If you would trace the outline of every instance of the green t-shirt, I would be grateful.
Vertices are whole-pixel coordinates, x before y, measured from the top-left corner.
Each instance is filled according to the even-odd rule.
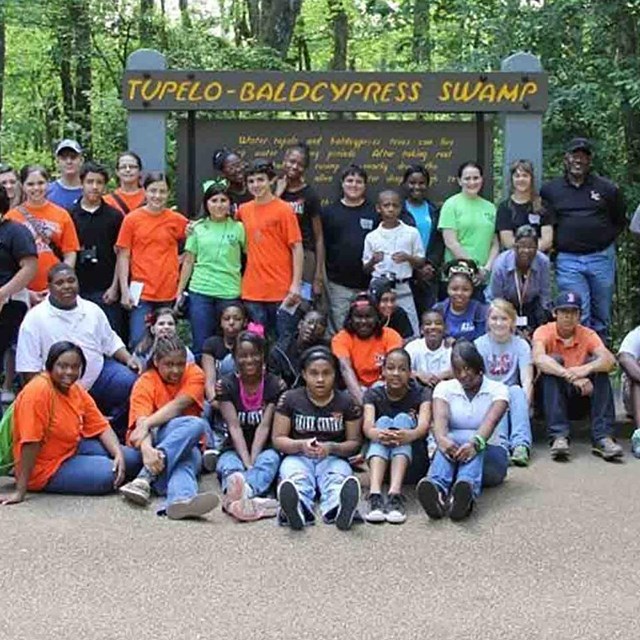
[[[494,204],[480,197],[471,198],[459,192],[445,201],[441,209],[438,228],[456,230],[458,241],[472,259],[476,261],[479,267],[484,266],[488,258],[493,238],[496,232],[496,208]],[[445,263],[455,258],[448,248],[445,253]]]
[[[185,250],[195,256],[193,272],[189,286],[189,290],[204,295],[228,299],[240,297],[241,287],[241,257],[246,245],[245,230],[241,223],[229,218],[223,222],[215,222],[207,218],[196,224],[191,235],[186,239]]]

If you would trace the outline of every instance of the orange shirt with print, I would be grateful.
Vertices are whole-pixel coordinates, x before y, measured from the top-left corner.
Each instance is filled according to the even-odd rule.
[[[577,326],[572,340],[567,344],[558,334],[556,321],[538,327],[533,334],[533,342],[543,342],[546,355],[557,355],[563,358],[564,367],[568,368],[575,367],[585,364],[587,357],[593,354],[596,350],[604,348],[604,344],[596,332],[591,329],[581,325]]]
[[[192,363],[186,365],[184,373],[180,382],[174,385],[170,385],[163,380],[155,368],[151,368],[141,375],[133,386],[130,400],[129,425],[126,437],[127,444],[132,432],[135,428],[137,419],[141,417],[148,417],[180,395],[186,395],[193,399],[194,403],[185,410],[182,415],[193,416],[200,416],[204,406],[204,387],[205,379],[204,372],[196,365]]]
[[[331,348],[337,358],[349,358],[359,383],[364,386],[369,387],[380,379],[384,357],[391,350],[402,347],[403,341],[399,333],[392,329],[384,326],[381,336],[372,336],[367,339],[362,339],[344,329],[337,333],[332,339]]]
[[[166,208],[161,213],[153,213],[142,207],[125,216],[115,246],[130,250],[130,279],[144,283],[141,300],[160,302],[172,301],[176,296],[179,271],[178,252],[179,242],[185,238],[185,231],[189,221],[181,214]]]
[[[51,202],[47,201],[42,205],[37,207],[24,202],[19,208],[25,208],[33,217],[38,219],[46,229],[47,234],[51,240],[62,253],[68,253],[78,251],[80,246],[75,226],[70,215],[66,210]],[[49,270],[60,262],[50,246],[18,208],[14,208],[7,212],[5,218],[24,224],[31,231],[36,244],[38,256],[38,268],[36,274],[27,287],[38,293],[47,289],[47,278]]]
[[[104,201],[121,212],[125,215],[143,206],[146,198],[145,190],[141,188],[133,192],[126,192],[119,188],[117,188],[111,193],[104,196]],[[127,211],[124,210],[121,203],[114,197],[114,193],[126,205]]]
[[[247,247],[247,265],[242,281],[242,298],[250,301],[269,302],[278,302],[286,298],[292,282],[293,268],[292,249],[293,245],[302,241],[299,225],[291,205],[278,198],[266,204],[258,204],[253,201],[239,206],[237,217],[245,226]]]
[[[41,491],[64,462],[75,454],[81,438],[94,438],[103,433],[109,426],[107,419],[102,415],[88,392],[80,384],[74,383],[66,394],[55,389],[48,374],[44,373],[39,375],[26,385],[17,397],[14,408],[13,427],[13,451],[16,469],[16,474],[20,473],[23,444],[42,442],[27,487],[29,491]]]

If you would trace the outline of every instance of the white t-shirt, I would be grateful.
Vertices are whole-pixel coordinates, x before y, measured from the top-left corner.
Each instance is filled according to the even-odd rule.
[[[67,340],[77,345],[82,349],[87,361],[86,371],[79,381],[85,389],[89,390],[101,373],[105,356],[111,356],[125,346],[121,339],[112,329],[105,314],[98,305],[78,296],[76,308],[65,310],[55,307],[46,299],[27,313],[19,329],[16,357],[16,371],[30,373],[43,371],[49,350],[54,343]]]
[[[403,280],[411,277],[413,269],[408,262],[394,263],[391,256],[397,252],[404,252],[416,258],[424,258],[425,252],[421,237],[417,229],[401,222],[398,226],[390,229],[379,226],[373,231],[367,234],[365,238],[362,260],[365,265],[377,251],[384,253],[384,259],[374,266],[373,277],[382,277],[388,273],[394,273],[397,279]]]
[[[417,338],[408,343],[405,347],[411,358],[411,362],[412,370],[424,374],[433,374],[437,375],[451,369],[451,347],[445,347],[444,341],[439,348],[435,350],[430,350],[427,346],[424,338]]]
[[[505,343],[496,342],[489,334],[485,334],[475,339],[474,343],[484,360],[486,374],[489,378],[503,383],[509,386],[520,384],[525,370],[532,362],[531,349],[527,341],[519,336],[514,335]]]
[[[618,353],[627,353],[631,355],[636,359],[640,358],[640,325],[628,333],[623,340],[620,346]]]
[[[433,393],[433,400],[438,399],[446,401],[449,406],[449,432],[456,431],[461,436],[471,438],[482,423],[492,403],[497,400],[503,400],[509,403],[509,392],[507,387],[502,383],[490,379],[484,374],[482,384],[476,395],[470,401],[460,383],[456,378],[437,383]],[[494,445],[500,445],[499,431],[497,425],[487,443]]]

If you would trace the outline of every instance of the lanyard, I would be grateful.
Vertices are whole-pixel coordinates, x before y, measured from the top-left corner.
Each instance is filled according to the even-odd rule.
[[[528,274],[523,278],[523,282],[522,289],[520,287],[520,280],[518,276],[518,272],[517,268],[514,272],[514,276],[517,299],[518,299],[519,315],[523,315],[523,305],[525,301],[527,291],[529,284],[530,279]]]

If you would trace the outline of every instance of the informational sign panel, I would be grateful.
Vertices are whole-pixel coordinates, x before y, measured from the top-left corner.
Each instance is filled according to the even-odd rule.
[[[314,72],[234,71],[173,70],[169,71],[128,71],[124,74],[122,87],[123,103],[127,109],[144,110],[226,110],[311,111],[426,112],[544,112],[548,103],[548,78],[543,72],[529,74],[508,72],[476,73],[429,73]]]
[[[353,163],[363,166],[369,175],[369,192],[371,196],[387,187],[399,188],[404,171],[411,164],[423,164],[432,176],[429,197],[439,203],[458,189],[456,177],[458,167],[465,161],[477,160],[477,130],[475,122],[340,121],[336,120],[310,121],[262,120],[198,120],[195,124],[195,202],[200,204],[202,192],[201,184],[213,176],[212,157],[214,150],[224,148],[236,151],[247,162],[257,157],[271,159],[279,170],[285,149],[297,141],[305,141],[310,147],[310,164],[307,174],[307,181],[314,186],[325,204],[339,196],[340,176],[344,168]],[[181,211],[193,215],[187,208],[187,122],[181,120],[178,132],[178,203]],[[491,156],[484,160],[486,183],[491,184]],[[489,154],[491,147],[491,127],[487,126],[484,148]]]

